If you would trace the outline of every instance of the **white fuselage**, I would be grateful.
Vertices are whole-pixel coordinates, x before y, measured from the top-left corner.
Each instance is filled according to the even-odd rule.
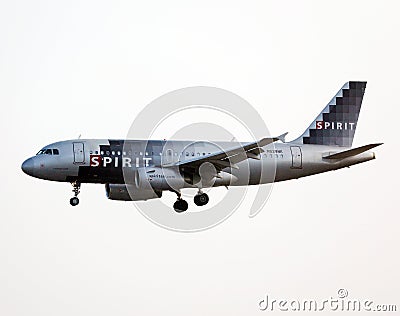
[[[46,146],[42,149],[43,153],[29,158],[24,164],[23,170],[30,175],[38,178],[55,181],[101,183],[125,183],[127,179],[122,178],[125,171],[132,172],[141,169],[157,168],[157,172],[168,173],[174,163],[195,157],[206,156],[220,150],[226,150],[241,144],[236,142],[220,142],[164,141],[123,141],[79,139],[59,142]],[[270,144],[262,148],[263,152],[256,157],[239,162],[235,168],[228,167],[219,171],[221,175],[215,179],[212,186],[227,185],[248,185],[289,180],[350,166],[376,158],[373,152],[366,152],[343,159],[324,159],[323,157],[345,149],[341,147],[289,143]],[[57,150],[57,154],[44,154],[49,150]],[[184,182],[183,187],[193,187],[190,183]],[[153,172],[153,178],[162,177]],[[128,148],[126,142],[130,142]],[[267,170],[267,176],[263,175]]]

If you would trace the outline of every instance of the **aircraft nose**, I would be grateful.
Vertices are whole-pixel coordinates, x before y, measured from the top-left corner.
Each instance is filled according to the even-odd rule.
[[[34,163],[33,158],[28,158],[30,159],[25,160],[22,165],[21,168],[23,171],[25,173],[31,176],[33,176],[34,168]]]

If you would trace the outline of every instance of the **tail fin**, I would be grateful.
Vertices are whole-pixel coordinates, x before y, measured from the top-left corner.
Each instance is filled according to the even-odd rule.
[[[302,135],[292,142],[306,144],[331,145],[335,146],[351,147],[356,128],[364,93],[366,86],[366,82],[350,81],[345,84],[338,92]]]

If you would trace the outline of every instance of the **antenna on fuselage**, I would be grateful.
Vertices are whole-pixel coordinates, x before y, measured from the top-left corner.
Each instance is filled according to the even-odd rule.
[[[79,134],[78,139],[81,139],[81,134]]]

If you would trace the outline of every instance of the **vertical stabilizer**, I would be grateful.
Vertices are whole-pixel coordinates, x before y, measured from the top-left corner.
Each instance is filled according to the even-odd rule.
[[[300,137],[292,142],[296,143],[339,146],[346,147],[351,147],[356,128],[360,110],[366,86],[366,82],[356,81],[350,81],[343,85],[343,86],[323,110]]]

